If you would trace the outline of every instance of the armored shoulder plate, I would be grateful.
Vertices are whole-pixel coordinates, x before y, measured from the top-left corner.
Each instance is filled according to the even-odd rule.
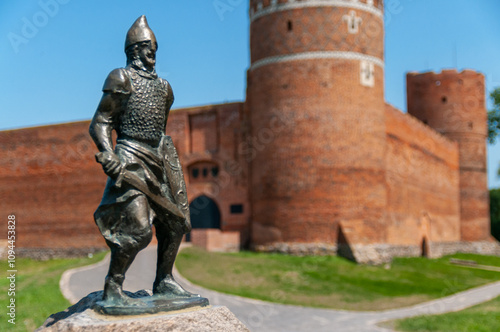
[[[162,78],[159,78],[162,84],[165,88],[166,93],[167,97],[167,109],[170,109],[174,101],[174,95],[171,86],[168,81]]]
[[[103,88],[103,92],[117,93],[126,94],[130,94],[133,90],[131,81],[127,72],[124,68],[119,68],[114,70],[110,73],[105,81]]]

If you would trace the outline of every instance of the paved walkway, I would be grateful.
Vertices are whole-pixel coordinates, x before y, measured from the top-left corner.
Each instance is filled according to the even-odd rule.
[[[378,322],[426,314],[437,314],[460,310],[490,300],[500,295],[500,281],[467,291],[443,298],[406,308],[376,312],[359,312],[311,308],[287,305],[276,304],[218,293],[192,284],[177,273],[175,277],[187,290],[200,294],[209,299],[211,304],[227,306],[252,332],[312,331],[323,332],[389,332],[390,330],[376,326]],[[65,271],[60,283],[61,289],[64,295],[70,302],[75,303],[90,292],[102,290],[104,278],[106,274],[109,262],[109,256],[101,262],[91,266]],[[143,289],[151,289],[154,278],[156,259],[156,252],[155,247],[149,247],[140,253],[127,273],[124,288],[129,291],[135,291]]]

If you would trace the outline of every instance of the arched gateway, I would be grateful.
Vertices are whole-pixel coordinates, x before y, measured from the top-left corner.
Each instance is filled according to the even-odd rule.
[[[214,200],[206,196],[202,195],[193,200],[190,205],[190,212],[192,228],[195,229],[204,229],[209,228],[220,229],[220,212],[218,207]],[[188,241],[190,241],[190,234],[187,234],[186,239]]]

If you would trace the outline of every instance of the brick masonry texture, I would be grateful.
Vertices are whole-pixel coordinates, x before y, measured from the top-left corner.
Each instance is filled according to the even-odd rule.
[[[386,111],[388,150],[386,156],[387,167],[386,182],[388,187],[387,224],[387,242],[399,245],[420,245],[423,240],[460,241],[460,220],[458,160],[457,144],[446,139],[415,119],[387,105]]]
[[[487,185],[486,160],[487,116],[485,109],[485,80],[482,74],[469,70],[459,73],[455,70],[446,70],[439,74],[433,73],[417,74],[411,73],[407,75],[408,105],[408,112],[439,132],[458,143],[460,169],[459,173],[461,202],[460,206],[461,224],[461,236],[462,240],[475,241],[485,240],[490,236],[489,203],[489,194]]]
[[[294,53],[322,51],[349,51],[366,54],[383,59],[383,20],[369,13],[358,11],[358,16],[362,21],[359,34],[347,34],[347,24],[344,20],[344,16],[349,14],[351,9],[330,7],[317,9],[313,7],[273,13],[260,18],[251,24],[251,37],[250,41],[252,45],[251,52],[252,63],[266,57],[284,55]]]
[[[211,250],[233,250],[239,245],[261,251],[272,251],[301,255],[339,254],[362,263],[382,263],[396,256],[438,256],[454,252],[498,253],[498,246],[490,236],[489,205],[486,177],[486,120],[484,76],[471,70],[461,72],[446,70],[441,73],[411,73],[407,75],[408,115],[384,102],[384,38],[382,1],[354,0],[255,1],[250,3],[251,64],[247,77],[247,99],[243,102],[180,109],[170,112],[167,129],[179,153],[187,183],[189,202],[203,195],[213,201],[220,214],[220,230],[194,230],[191,240]],[[89,121],[65,124],[0,132],[0,187],[2,211],[16,214],[19,247],[24,255],[43,257],[91,252],[106,247],[91,217],[100,200],[106,178],[94,158],[96,150],[87,133]],[[192,205],[192,213],[202,213],[203,207]]]
[[[2,154],[0,161],[0,175],[1,211],[16,215],[17,246],[24,249],[19,253],[32,257],[73,256],[107,248],[93,220],[93,214],[101,199],[106,180],[100,165],[95,162],[94,155],[97,151],[88,134],[89,121],[0,132],[0,147]],[[244,161],[239,159],[237,149],[242,133],[241,125],[242,103],[236,103],[172,111],[170,115],[167,132],[172,136],[179,153],[186,177],[190,202],[202,194],[214,200],[220,210],[222,231],[235,231],[240,233],[241,241],[248,243],[249,205],[247,187],[248,170]],[[207,161],[219,168],[217,176],[189,184],[189,167]],[[233,203],[243,205],[242,213],[230,214],[230,207]],[[200,116],[207,124],[205,130],[199,123]],[[215,149],[200,151],[200,147],[216,147]]]
[[[383,92],[383,69],[375,65],[375,88],[363,87],[359,81],[360,64],[358,59],[329,59],[299,60],[266,65],[249,71],[247,89],[246,114],[251,127],[251,138],[258,138],[271,129],[273,134],[264,142],[265,148],[251,158],[252,243],[257,246],[287,242],[326,243],[335,244],[338,239],[339,222],[343,221],[347,224],[360,221],[373,231],[371,241],[384,242],[383,225],[386,205],[385,168],[384,154],[386,147]],[[266,58],[311,52],[355,52],[383,59],[383,23],[381,18],[363,11],[356,12],[364,22],[358,34],[349,34],[343,18],[352,10],[347,7],[308,7],[274,12],[253,21],[250,28],[251,56],[252,64]],[[273,123],[280,123],[278,129],[274,129]],[[264,7],[271,3],[263,2]]]
[[[6,213],[16,215],[17,246],[24,248],[77,248],[106,247],[93,221],[93,213],[100,200],[106,179],[99,166],[94,159],[95,147],[88,134],[88,121],[68,124],[0,132],[0,137],[2,156],[0,160],[0,197],[0,210]]]

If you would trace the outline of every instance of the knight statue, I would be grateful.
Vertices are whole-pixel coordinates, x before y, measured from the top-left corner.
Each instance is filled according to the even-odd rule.
[[[153,295],[157,298],[173,298],[190,299],[199,304],[209,302],[197,295],[189,293],[175,281],[172,275],[173,266],[183,235],[191,230],[189,211],[184,178],[179,160],[171,139],[165,132],[168,117],[174,98],[171,86],[166,80],[158,77],[155,71],[156,53],[158,46],[154,33],[149,27],[145,16],[140,16],[127,33],[125,44],[127,67],[113,70],[106,79],[103,88],[103,95],[91,123],[89,131],[99,151],[95,156],[108,177],[102,200],[94,215],[95,222],[111,251],[110,267],[105,282],[103,297],[104,307],[108,305],[130,307],[140,307],[144,305],[144,300],[129,297],[123,290],[124,275],[139,251],[148,246],[152,239],[154,225],[158,242],[156,278],[153,285]],[[113,148],[112,133],[113,129],[117,135],[116,143]]]

